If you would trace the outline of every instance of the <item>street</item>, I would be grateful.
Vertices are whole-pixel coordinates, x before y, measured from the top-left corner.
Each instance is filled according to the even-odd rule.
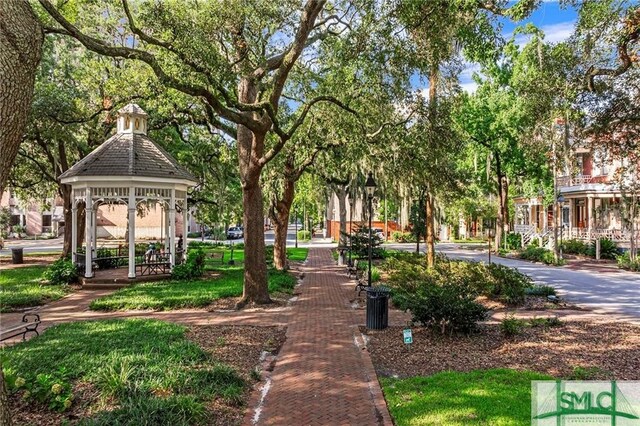
[[[516,268],[520,271],[530,276],[536,283],[550,285],[557,289],[559,294],[569,301],[584,307],[590,308],[598,312],[611,313],[640,319],[640,274],[624,271],[607,273],[599,272],[570,270],[565,267],[556,267],[512,259],[492,256],[492,262]],[[444,254],[453,259],[459,259],[488,262],[487,251],[460,249],[458,244],[448,243],[441,243],[436,246],[437,251]],[[390,244],[386,247],[406,250],[415,250],[415,244]],[[420,251],[424,251],[423,243]]]

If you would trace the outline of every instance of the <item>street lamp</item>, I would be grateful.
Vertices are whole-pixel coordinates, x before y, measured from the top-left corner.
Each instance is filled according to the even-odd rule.
[[[352,260],[352,242],[353,238],[352,231],[352,222],[353,216],[354,200],[352,196],[350,194],[349,199],[350,210],[349,229],[349,256],[348,263],[350,267],[353,265]]]
[[[495,229],[492,227],[491,226],[488,230],[488,263],[491,264],[491,242],[492,240],[495,236]]]
[[[297,207],[294,211],[295,216],[294,221],[295,242],[295,247],[297,250],[298,246],[298,237],[297,218],[298,218],[297,211]]]
[[[369,239],[368,262],[368,286],[371,287],[372,283],[371,279],[372,259],[372,202],[374,193],[377,186],[373,177],[372,172],[369,172],[368,177],[365,183],[365,188],[367,196],[368,201],[369,215]]]

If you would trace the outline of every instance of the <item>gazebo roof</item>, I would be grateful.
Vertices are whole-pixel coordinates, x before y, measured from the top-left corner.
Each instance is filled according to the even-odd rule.
[[[128,118],[130,114],[146,117],[146,113],[137,105],[130,104],[120,110],[118,120],[123,120],[118,132],[65,172],[59,176],[60,180],[68,181],[72,179],[76,181],[83,177],[140,177],[185,180],[195,184],[196,180],[194,176],[182,166],[168,153],[149,138],[146,134],[146,121],[140,125],[136,119],[136,124],[140,130],[133,129],[133,121]]]

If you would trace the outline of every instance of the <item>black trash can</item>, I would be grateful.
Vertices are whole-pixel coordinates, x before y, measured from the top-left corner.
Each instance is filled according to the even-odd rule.
[[[23,262],[23,248],[13,248],[11,249],[12,253],[12,263],[15,264],[22,264]]]
[[[380,330],[388,327],[388,302],[390,291],[387,287],[380,286],[378,287],[367,287],[366,290],[367,295],[366,316],[366,327],[369,329],[375,329]]]

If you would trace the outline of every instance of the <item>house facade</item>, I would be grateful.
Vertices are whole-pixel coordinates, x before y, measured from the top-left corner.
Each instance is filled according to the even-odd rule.
[[[572,151],[571,168],[565,171],[557,179],[559,217],[557,223],[561,237],[565,239],[579,239],[588,241],[604,238],[619,242],[628,242],[630,234],[622,218],[622,193],[615,178],[616,170],[623,164],[619,161],[613,161],[588,148],[580,147]],[[541,195],[536,197],[518,197],[514,198],[515,210],[515,224],[514,231],[523,235],[523,245],[535,238],[548,238],[553,232],[555,226],[553,205],[546,204]]]

